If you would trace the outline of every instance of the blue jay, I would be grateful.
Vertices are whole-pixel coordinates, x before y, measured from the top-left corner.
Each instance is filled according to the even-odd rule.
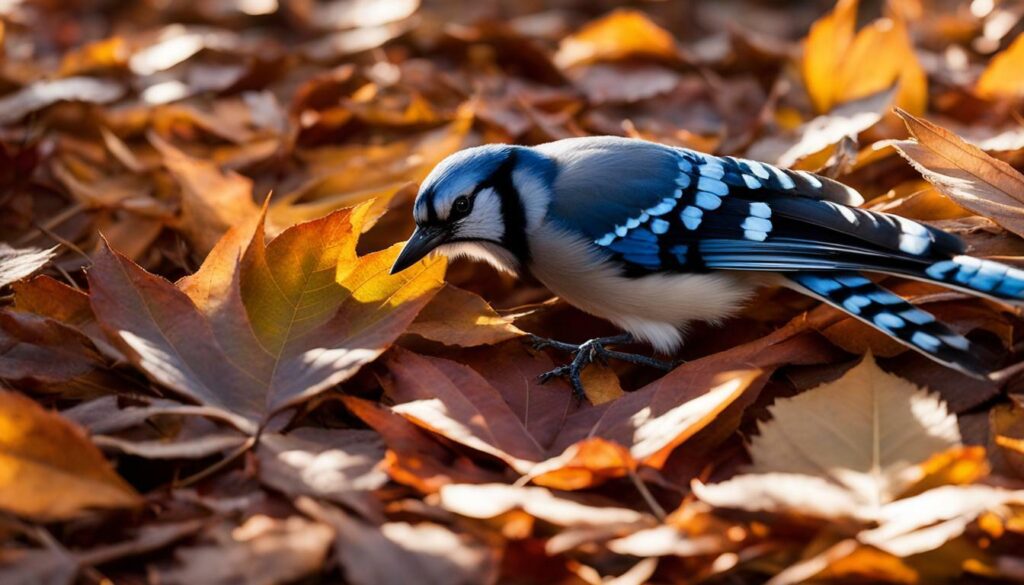
[[[629,354],[606,350],[603,345],[639,340],[668,355],[680,346],[687,323],[700,320],[716,322],[737,312],[760,285],[785,285],[830,304],[942,364],[978,378],[986,375],[976,346],[927,313],[863,276],[861,270],[933,282],[961,291],[1003,301],[1024,302],[1024,270],[964,255],[964,243],[949,233],[898,216],[856,208],[864,199],[855,190],[825,177],[733,157],[719,157],[645,141],[613,137],[583,137],[534,146],[486,145],[457,152],[440,163],[424,181],[413,206],[417,227],[394,264],[392,273],[401,271],[432,252],[483,259],[503,271],[530,274],[570,304],[609,321],[629,333],[624,336],[594,340],[578,346],[555,342],[548,344],[577,352],[571,363],[551,373],[568,376],[577,394],[582,391],[578,373],[596,356],[629,359]],[[635,355],[634,363],[663,364]]]

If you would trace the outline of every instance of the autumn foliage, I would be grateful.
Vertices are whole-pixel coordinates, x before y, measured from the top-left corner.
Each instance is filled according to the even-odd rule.
[[[588,401],[577,403],[565,381],[537,379],[569,356],[530,346],[528,332],[577,342],[615,329],[560,302],[539,286],[469,262],[429,259],[395,276],[388,271],[412,227],[411,204],[418,184],[438,161],[461,148],[491,142],[537,143],[580,135],[617,134],[762,160],[835,178],[863,192],[867,207],[923,221],[964,237],[971,254],[1024,266],[1024,21],[1018,5],[1002,1],[763,2],[487,2],[217,0],[209,2],[1,2],[0,120],[0,583],[437,583],[990,583],[1024,581],[1024,321],[1014,308],[922,283],[888,279],[885,284],[984,347],[997,371],[980,381],[935,364],[849,317],[789,291],[764,290],[744,313],[718,326],[696,325],[670,373],[620,363],[594,364],[583,375]]]

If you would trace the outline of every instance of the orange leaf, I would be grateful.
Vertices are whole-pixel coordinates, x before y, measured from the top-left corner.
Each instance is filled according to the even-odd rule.
[[[679,59],[675,40],[669,32],[655,24],[642,12],[629,9],[619,9],[586,25],[576,33],[563,39],[554,60],[557,65],[564,69],[576,65],[597,61],[612,61],[635,57],[659,58],[669,60]]]
[[[113,471],[98,449],[90,442],[83,431],[55,413],[46,411],[32,400],[12,392],[0,392],[0,508],[11,513],[48,521],[70,519],[90,508],[116,508],[137,506],[142,502],[133,489]]]

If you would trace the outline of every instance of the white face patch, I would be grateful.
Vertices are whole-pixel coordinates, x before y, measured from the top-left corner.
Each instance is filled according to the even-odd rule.
[[[500,197],[493,188],[484,188],[476,195],[469,215],[455,223],[453,227],[453,235],[455,239],[477,239],[499,242],[506,233],[501,208],[501,201]]]

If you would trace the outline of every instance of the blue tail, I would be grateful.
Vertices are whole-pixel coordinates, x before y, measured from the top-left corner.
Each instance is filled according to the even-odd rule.
[[[856,272],[846,271],[842,272],[792,272],[784,275],[815,296],[877,329],[934,360],[976,378],[986,378],[989,369],[982,364],[978,357],[983,351],[930,314],[912,305],[905,300]]]
[[[1007,301],[1024,301],[1024,271],[993,261],[980,259],[959,254],[951,259],[936,262],[924,270],[924,274],[930,280],[972,293]]]

